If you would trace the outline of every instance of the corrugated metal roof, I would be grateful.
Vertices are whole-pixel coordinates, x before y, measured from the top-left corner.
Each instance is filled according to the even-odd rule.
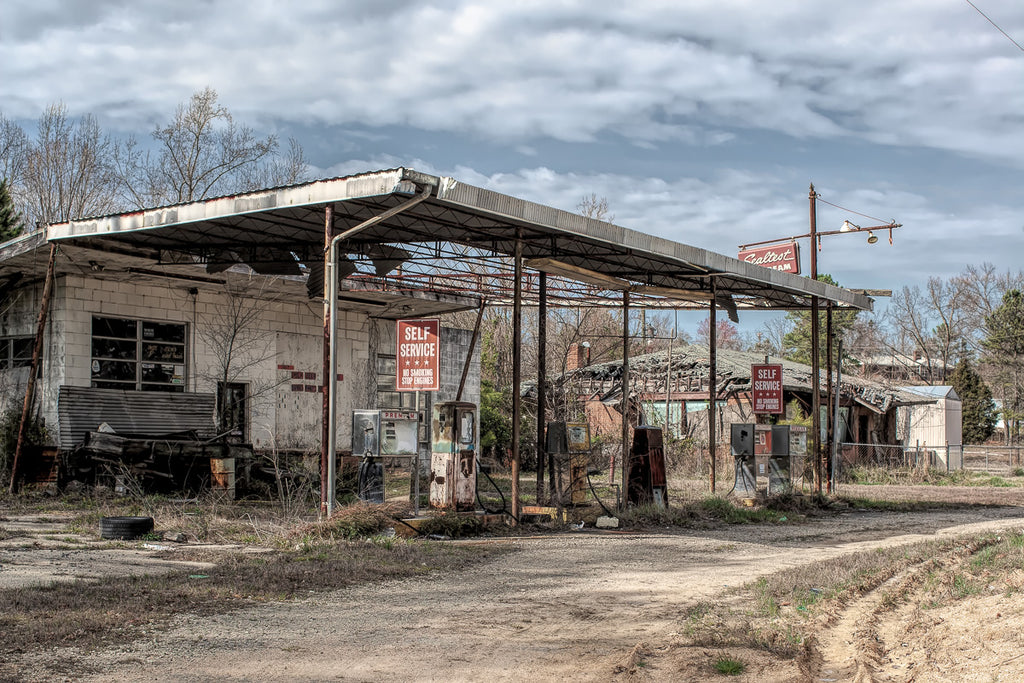
[[[851,399],[857,398],[883,411],[891,406],[921,403],[920,397],[897,387],[893,387],[860,377],[843,374],[841,393]],[[764,354],[723,349],[717,349],[717,383],[722,393],[749,389],[751,365],[764,363]],[[671,349],[672,375],[677,378],[689,375],[706,381],[710,374],[710,358],[707,346],[686,345]],[[644,377],[652,377],[661,382],[666,378],[667,351],[634,356],[630,358],[631,385],[635,388]],[[614,361],[595,364],[569,372],[564,375],[595,379],[608,383],[607,394],[621,394],[622,359]],[[783,368],[783,386],[785,390],[811,393],[813,376],[811,366],[770,357],[769,362],[781,364]],[[827,375],[823,370],[820,374],[820,390],[824,392]]]
[[[429,199],[360,233],[345,243],[347,251],[367,257],[379,244],[455,244],[466,249],[501,256],[512,255],[518,242],[526,259],[547,259],[551,269],[555,263],[596,273],[623,284],[609,289],[630,289],[666,297],[674,307],[708,306],[713,275],[722,305],[756,309],[808,307],[812,296],[844,306],[871,310],[870,297],[806,278],[741,262],[737,259],[437,176],[397,168],[103,217],[78,220],[47,227],[46,237],[63,245],[146,260],[166,268],[202,270],[204,264],[218,261],[252,263],[261,254],[286,252],[308,267],[323,260],[325,206],[334,205],[336,231],[347,229],[406,201],[413,191],[431,188]],[[0,275],[38,265],[0,246]]]

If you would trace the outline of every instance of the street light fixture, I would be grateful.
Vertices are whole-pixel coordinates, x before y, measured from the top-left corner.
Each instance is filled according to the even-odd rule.
[[[893,244],[892,231],[903,225],[892,221],[884,225],[861,227],[846,220],[838,230],[826,231],[818,231],[816,224],[816,208],[817,194],[812,183],[809,190],[810,218],[810,233],[740,245],[741,251],[750,247],[789,242],[806,237],[811,239],[810,264],[810,278],[816,281],[818,277],[816,252],[821,250],[821,238],[824,236],[862,232],[868,232],[868,244],[877,244],[878,238],[873,232],[877,230],[889,230],[889,243]],[[811,296],[812,415],[812,446],[815,486],[816,492],[821,493],[823,476],[822,467],[820,408],[821,408],[820,385],[820,341],[819,301],[817,296]],[[828,306],[828,320],[827,325],[829,338],[828,377],[831,385],[831,357],[832,307]]]

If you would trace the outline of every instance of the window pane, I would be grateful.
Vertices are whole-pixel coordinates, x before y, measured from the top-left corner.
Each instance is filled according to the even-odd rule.
[[[99,380],[117,380],[134,382],[136,379],[136,362],[111,361],[94,359],[92,362],[92,378]]]
[[[400,398],[398,392],[378,392],[378,408],[400,408]]]
[[[135,360],[137,349],[137,343],[133,340],[120,340],[93,338],[92,347],[92,356],[95,358],[100,358],[126,360]]]
[[[137,321],[112,318],[93,317],[92,324],[92,334],[95,336],[120,338],[123,339],[137,339]]]
[[[396,358],[392,356],[378,355],[377,358],[377,375],[389,375],[393,378],[396,374]]]
[[[184,392],[184,387],[180,385],[156,384],[142,384],[140,388],[144,391],[178,392]]]
[[[144,343],[142,349],[142,361],[148,361],[171,362],[183,363],[185,359],[184,356],[184,346],[178,345],[166,344]]]
[[[137,387],[134,382],[123,382],[101,381],[94,380],[90,383],[92,388],[112,389],[123,390],[133,390]]]
[[[13,358],[12,367],[30,367],[34,344],[34,337],[24,337],[22,338],[16,338],[11,340],[12,346]]]
[[[147,322],[142,322],[142,337],[144,341],[153,341],[185,343],[185,326],[179,324]]]

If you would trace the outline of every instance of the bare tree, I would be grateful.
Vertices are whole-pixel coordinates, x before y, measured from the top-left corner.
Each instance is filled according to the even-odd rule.
[[[966,341],[973,352],[979,352],[984,334],[985,320],[1001,305],[1004,294],[1014,289],[1024,289],[1024,275],[1023,271],[999,273],[991,263],[984,263],[979,266],[968,265],[963,272],[951,279],[960,293],[960,299],[963,310],[963,323],[967,331]]]
[[[229,110],[219,103],[216,91],[208,87],[194,94],[187,104],[180,104],[172,121],[166,125],[156,127],[152,133],[156,146],[155,151],[144,150],[133,137],[119,145],[115,151],[115,162],[122,192],[126,200],[138,208],[157,205],[187,202],[230,193],[257,189],[264,186],[291,183],[304,179],[307,169],[302,148],[294,139],[289,141],[289,148],[283,157],[277,158],[278,142],[274,136],[259,137],[251,127],[237,124]]]
[[[230,389],[231,385],[249,379],[251,370],[275,356],[275,333],[261,324],[275,300],[270,288],[271,281],[257,276],[247,281],[231,282],[225,285],[222,299],[197,327],[197,335],[207,346],[212,359],[209,369],[202,377],[216,386],[218,394],[217,429],[221,434],[232,428],[232,412],[236,408]],[[249,380],[246,400],[252,400],[275,389],[278,384],[273,382],[254,383]]]
[[[25,154],[21,190],[26,203],[25,209],[29,222],[54,223],[116,211],[115,183],[111,165],[111,144],[108,136],[103,135],[95,118],[87,114],[75,122],[69,120],[66,106],[60,103],[49,106],[39,118],[37,138],[28,144]]]
[[[0,113],[0,180],[7,180],[11,188],[19,188],[23,179],[27,151],[29,146],[29,140],[23,129],[14,122]]]
[[[742,350],[743,343],[738,330],[736,326],[727,320],[718,319],[716,322],[716,336],[717,348],[731,350]],[[708,345],[710,342],[710,317],[703,319],[698,328],[696,340],[699,344]]]
[[[578,213],[586,217],[607,222],[613,222],[615,217],[610,213],[607,198],[604,197],[598,198],[596,194],[592,193],[588,196],[583,196],[576,207]]]
[[[790,332],[792,325],[790,321],[782,317],[773,317],[765,321],[761,327],[754,334],[753,338],[747,340],[747,347],[753,351],[771,356],[782,357],[785,351],[785,335]]]

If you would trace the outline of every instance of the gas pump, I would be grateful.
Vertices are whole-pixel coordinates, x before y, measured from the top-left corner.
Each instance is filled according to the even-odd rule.
[[[589,464],[590,442],[590,432],[588,423],[567,423],[566,428],[568,439],[570,482],[570,498],[573,505],[585,504],[587,495],[587,477]]]
[[[660,507],[667,507],[667,481],[663,447],[663,439],[661,427],[638,426],[634,431],[634,438],[627,470],[627,483],[626,499],[628,504],[654,504]]]
[[[358,471],[357,494],[360,500],[377,503],[384,503],[384,470],[382,458],[413,458],[417,452],[419,416],[418,412],[383,410],[354,410],[353,414],[352,433],[352,454],[357,457],[362,456]]]
[[[464,402],[441,402],[434,405],[432,412],[430,490],[429,501],[432,508],[471,512],[476,506],[476,405]]]

